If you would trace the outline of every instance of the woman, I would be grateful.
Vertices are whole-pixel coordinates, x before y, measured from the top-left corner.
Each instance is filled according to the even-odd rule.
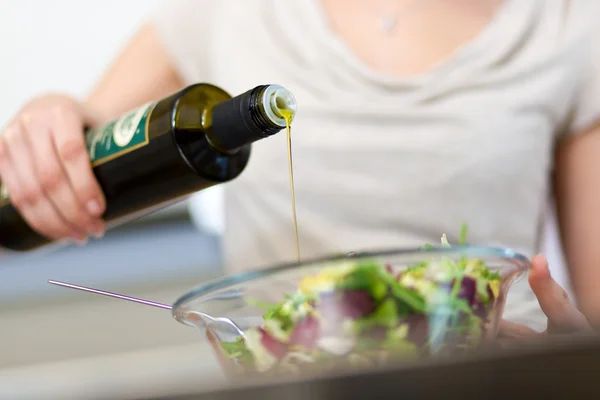
[[[256,0],[249,2],[226,0],[178,0],[165,3],[131,41],[86,101],[50,94],[28,103],[9,125],[0,143],[0,176],[12,198],[29,223],[46,236],[83,239],[90,234],[102,234],[104,199],[90,169],[81,133],[82,126],[117,117],[124,112],[198,81],[211,82],[237,94],[257,84],[279,83],[294,91],[301,109],[294,123],[295,178],[302,253],[306,256],[373,247],[417,246],[456,232],[463,221],[470,223],[470,243],[510,246],[533,256],[537,249],[545,202],[551,188],[555,189],[566,256],[581,310],[590,319],[599,313],[600,254],[593,243],[600,234],[599,214],[600,188],[594,184],[600,177],[600,133],[596,124],[600,109],[600,76],[593,64],[600,59],[595,28],[596,2],[553,0]],[[230,272],[290,259],[294,256],[284,136],[257,142],[251,164],[241,177],[226,187],[225,255]],[[544,257],[534,257],[529,289],[525,281],[511,289],[506,318],[540,330],[546,322],[535,296],[553,328],[566,331],[585,325],[585,318],[570,304],[549,274]],[[517,332],[533,333],[527,328],[507,325]]]

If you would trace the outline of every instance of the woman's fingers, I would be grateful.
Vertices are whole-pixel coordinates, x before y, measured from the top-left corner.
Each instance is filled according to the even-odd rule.
[[[69,237],[79,240],[85,238],[85,234],[77,230],[62,219],[44,192],[36,175],[33,158],[26,141],[25,127],[18,120],[8,128],[2,137],[0,167],[2,181],[8,192],[12,203],[31,227],[47,237],[54,239]]]
[[[538,300],[541,308],[548,318],[548,329],[549,333],[566,333],[575,332],[587,328],[589,325],[586,319],[570,300],[566,292],[551,276],[546,257],[539,255],[532,259],[531,264],[531,270],[529,276],[529,283]]]
[[[73,190],[81,205],[85,207],[90,216],[94,218],[101,216],[105,209],[105,199],[98,183],[93,173],[83,133],[83,122],[80,116],[76,114],[74,109],[66,107],[56,107],[53,114],[52,136],[57,154],[61,164],[66,172]]]
[[[104,230],[104,224],[97,215],[93,215],[87,210],[70,181],[66,171],[55,149],[52,131],[47,129],[64,129],[59,125],[50,120],[54,116],[47,116],[48,120],[37,118],[25,121],[26,131],[26,138],[29,145],[29,150],[35,161],[36,179],[51,202],[59,212],[62,218],[77,230],[85,235],[100,235]]]
[[[102,218],[106,205],[102,190],[93,173],[85,140],[83,129],[85,124],[92,125],[98,121],[76,102],[65,96],[47,96],[35,100],[24,107],[11,124],[0,136],[0,179],[7,190],[11,202],[31,227],[42,235],[52,239],[59,239],[69,237],[81,240],[90,235],[101,236],[106,228]]]

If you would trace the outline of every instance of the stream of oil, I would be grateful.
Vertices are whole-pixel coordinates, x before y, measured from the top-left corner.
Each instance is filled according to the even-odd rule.
[[[300,250],[298,228],[296,210],[296,208],[293,168],[291,134],[291,122],[293,118],[293,111],[284,109],[281,112],[286,121],[287,146],[288,162],[289,177],[291,201],[294,234],[296,254],[297,261],[300,262],[301,257]]]

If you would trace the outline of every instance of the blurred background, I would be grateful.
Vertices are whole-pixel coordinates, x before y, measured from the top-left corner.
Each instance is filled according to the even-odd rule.
[[[217,188],[198,195],[193,204],[180,204],[108,233],[102,240],[94,241],[83,247],[68,247],[52,253],[16,257],[4,256],[0,262],[0,399],[63,399],[119,396],[124,393],[157,395],[220,384],[222,379],[212,354],[198,332],[177,323],[166,311],[52,286],[47,283],[48,279],[60,280],[142,297],[170,304],[190,288],[221,274],[219,234],[222,230],[221,191]],[[21,0],[17,1],[0,0],[0,48],[3,54],[0,66],[0,126],[4,125],[26,99],[45,91],[65,91],[74,95],[84,95],[145,17],[160,2],[156,0],[105,0],[101,2]],[[550,213],[543,249],[549,257],[555,277],[568,288],[561,251],[556,234],[554,215]]]
[[[94,241],[83,247],[68,247],[53,253],[13,257],[3,256],[0,262],[0,399],[92,398],[93,394],[148,393],[155,395],[192,386],[216,383],[220,376],[210,352],[199,333],[176,322],[167,311],[52,286],[46,280],[55,279],[135,295],[170,304],[190,288],[221,273],[218,231],[220,218],[219,190],[203,194],[200,201],[207,203],[206,229],[193,225],[187,204],[178,205],[108,233],[102,240]],[[23,0],[19,1],[0,0],[0,48],[3,54],[0,69],[0,126],[4,125],[26,100],[42,92],[63,91],[76,95],[85,95],[124,43],[158,2],[154,0],[107,0],[100,2]]]

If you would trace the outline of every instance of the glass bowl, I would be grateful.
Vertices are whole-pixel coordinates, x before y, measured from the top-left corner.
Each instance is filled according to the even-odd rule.
[[[173,315],[179,322],[200,329],[209,341],[228,378],[297,376],[303,374],[322,373],[340,367],[375,367],[388,361],[420,359],[466,353],[480,349],[496,337],[508,290],[513,282],[525,274],[530,262],[525,256],[504,248],[456,246],[354,253],[283,265],[222,278],[197,287],[177,300],[173,307]]]

